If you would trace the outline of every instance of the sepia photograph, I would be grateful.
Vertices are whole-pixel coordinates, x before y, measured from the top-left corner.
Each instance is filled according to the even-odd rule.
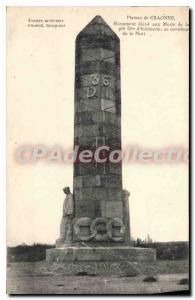
[[[170,295],[190,295],[189,246],[189,110],[190,103],[189,78],[190,7],[185,6],[136,6],[99,6],[93,7],[69,6],[8,6],[6,11],[7,143],[7,294],[12,295]]]

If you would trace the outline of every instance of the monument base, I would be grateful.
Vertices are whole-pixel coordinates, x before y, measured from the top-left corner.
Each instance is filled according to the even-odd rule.
[[[60,263],[62,266],[65,275],[78,275],[121,276],[135,276],[139,274],[139,271],[136,266],[136,262],[151,262],[156,260],[156,250],[147,248],[139,248],[128,246],[104,247],[85,247],[67,246],[63,248],[46,249],[46,261],[54,263]]]

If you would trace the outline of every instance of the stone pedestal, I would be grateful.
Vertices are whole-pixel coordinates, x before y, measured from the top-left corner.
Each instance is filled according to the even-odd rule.
[[[80,247],[73,246],[71,247],[67,246],[64,248],[60,248],[50,249],[46,250],[46,261],[53,263],[61,263],[63,266],[65,274],[70,275],[79,275],[118,276],[135,276],[139,274],[139,271],[136,266],[136,262],[151,262],[156,260],[156,253],[155,249],[143,248],[138,248],[127,246],[103,247]]]

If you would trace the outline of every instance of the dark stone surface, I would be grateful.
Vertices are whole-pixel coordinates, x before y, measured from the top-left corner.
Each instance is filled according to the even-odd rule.
[[[83,247],[71,247],[51,249],[46,250],[46,257],[47,261],[54,262],[86,262],[102,262],[102,261],[106,262],[110,261],[117,262],[134,262],[138,261],[147,262],[151,262],[156,260],[156,253],[155,249],[143,248],[137,248],[129,246],[105,247],[94,247],[96,246],[91,247],[85,246],[87,247]]]
[[[120,100],[120,42],[118,37],[100,16],[96,16],[78,35],[76,41],[75,89],[75,98],[74,139],[75,145],[79,145],[79,154],[82,149],[88,149],[94,151],[100,146],[105,145],[110,147],[110,151],[115,150],[121,150],[121,133]],[[93,161],[89,164],[83,163],[78,159],[74,165],[74,188],[73,192],[75,200],[75,218],[86,217],[94,219],[105,215],[106,213],[101,210],[111,205],[101,205],[101,202],[112,201],[112,212],[114,208],[115,201],[122,201],[122,163],[115,164],[109,163],[103,164],[99,164]],[[116,216],[120,215],[123,222],[125,223],[126,214],[117,213],[117,204],[115,210]],[[129,234],[129,227],[126,227],[127,237]]]

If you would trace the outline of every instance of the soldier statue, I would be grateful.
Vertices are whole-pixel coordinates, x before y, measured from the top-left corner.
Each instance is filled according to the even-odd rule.
[[[73,235],[72,223],[74,216],[74,201],[73,196],[70,191],[69,187],[65,187],[63,190],[66,195],[66,197],[63,204],[63,214],[60,227],[60,239],[63,239],[66,245],[67,244],[71,244],[73,239],[72,237]]]

